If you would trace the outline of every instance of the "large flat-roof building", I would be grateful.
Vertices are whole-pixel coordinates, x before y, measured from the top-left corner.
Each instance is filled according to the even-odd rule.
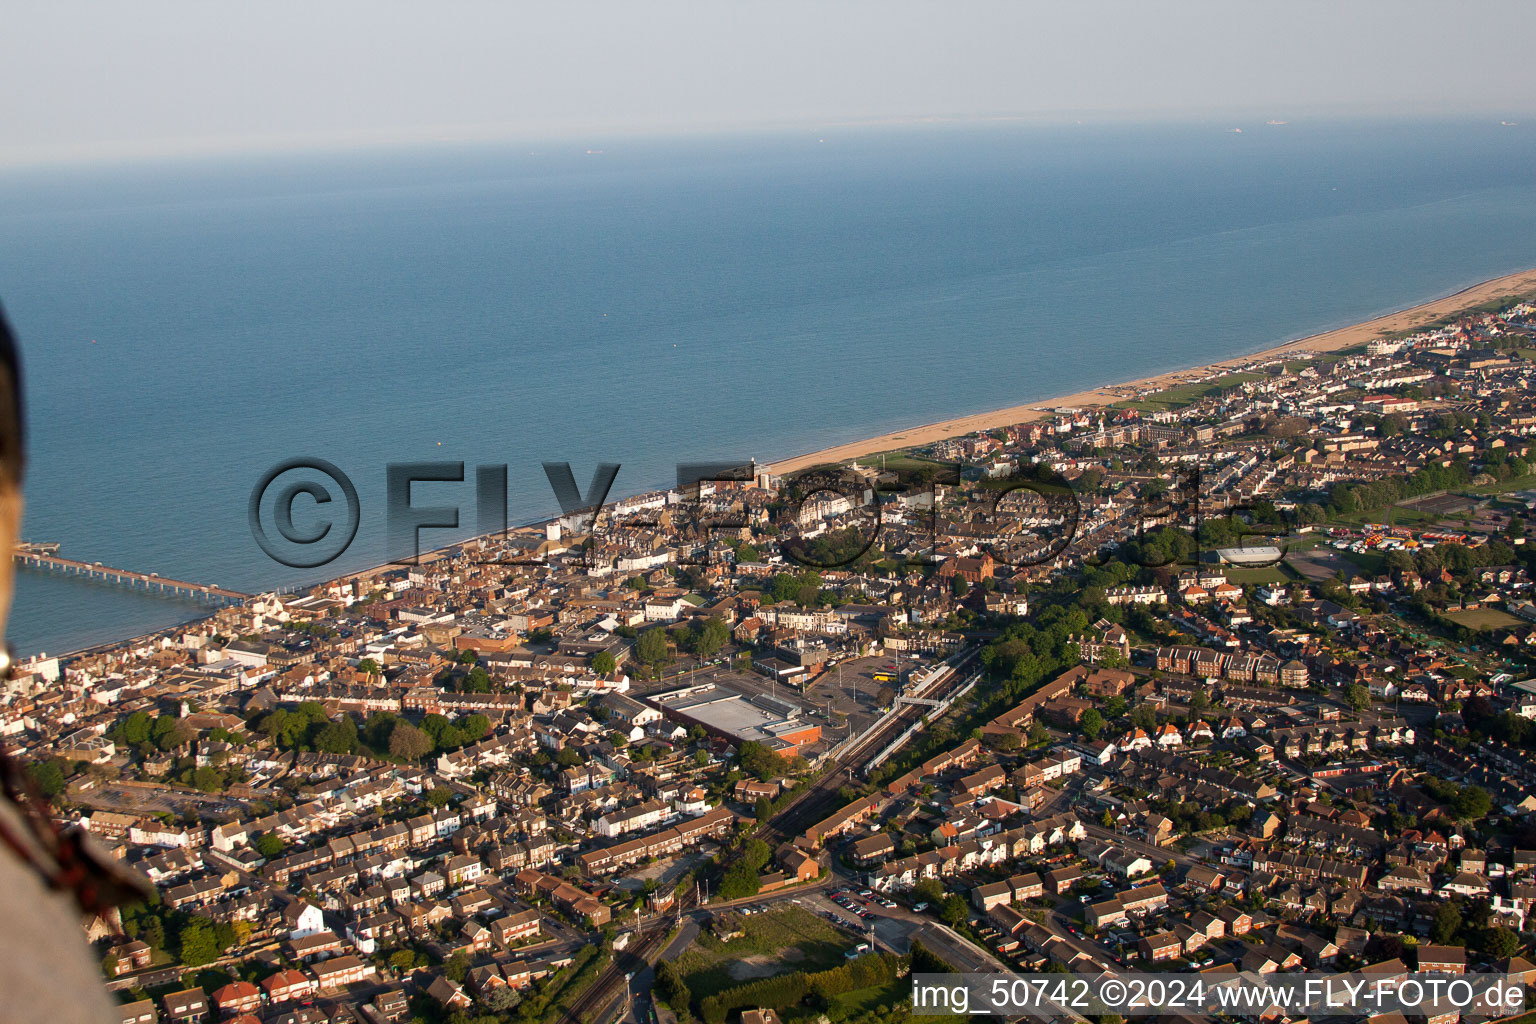
[[[817,742],[821,737],[821,724],[804,720],[802,707],[794,702],[763,694],[750,694],[719,683],[712,682],[652,695],[646,698],[668,717],[685,725],[699,725],[708,731],[738,743],[749,741],[761,743],[783,756],[794,756],[805,746]]]

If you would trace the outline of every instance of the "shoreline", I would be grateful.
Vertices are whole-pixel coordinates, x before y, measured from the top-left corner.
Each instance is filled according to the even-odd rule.
[[[1221,372],[1234,372],[1245,364],[1293,353],[1323,354],[1369,342],[1385,333],[1408,330],[1441,317],[1516,291],[1536,291],[1536,267],[1479,282],[1444,296],[1378,316],[1373,319],[1278,344],[1247,354],[1127,381],[1112,383],[1070,394],[1038,399],[1031,402],[914,426],[781,459],[764,466],[771,474],[782,475],[822,464],[839,463],[869,455],[922,446],[946,439],[1050,417],[1058,407],[1099,408],[1135,398],[1137,393],[1160,391]]]
[[[817,465],[842,462],[870,455],[923,446],[937,441],[1049,417],[1060,407],[1100,408],[1137,397],[1137,393],[1158,391],[1220,373],[1231,373],[1248,364],[1288,353],[1323,354],[1371,341],[1387,332],[1406,330],[1515,291],[1536,291],[1536,267],[1486,280],[1429,301],[1378,316],[1370,320],[1300,338],[1243,355],[1124,382],[1113,383],[1067,395],[1039,399],[1034,402],[952,418],[824,448],[762,465],[769,472],[779,476]],[[163,635],[208,616],[202,616],[131,637],[97,643],[76,650],[50,655],[62,661],[109,651]],[[388,562],[339,574],[305,587],[320,586],[332,581],[366,579],[403,563]],[[419,553],[419,558],[437,557],[482,539],[478,534]],[[536,526],[549,520],[538,520],[522,526]]]

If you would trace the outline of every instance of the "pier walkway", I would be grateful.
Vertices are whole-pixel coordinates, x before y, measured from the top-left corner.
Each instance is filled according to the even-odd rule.
[[[58,556],[58,543],[24,543],[15,547],[14,558],[17,564],[24,567],[65,573],[117,583],[131,588],[168,593],[187,598],[222,605],[240,604],[250,599],[251,595],[211,585],[167,578],[154,573],[143,573],[104,566],[99,562],[86,562]]]

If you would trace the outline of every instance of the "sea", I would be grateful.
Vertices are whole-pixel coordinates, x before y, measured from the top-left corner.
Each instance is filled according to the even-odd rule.
[[[679,462],[771,460],[900,428],[1232,357],[1444,295],[1484,279],[1536,265],[1536,126],[1466,121],[841,125],[736,134],[485,143],[19,168],[0,171],[0,296],[25,353],[30,455],[24,538],[58,544],[66,557],[250,592],[303,585],[386,560],[385,479],[392,462],[464,462],[466,481],[415,484],[413,504],[461,508],[459,527],[423,530],[428,548],[476,532],[476,466],[507,466],[510,522],[531,522],[559,511],[541,463],[568,462],[583,490],[598,462],[620,463],[613,497],[670,485]],[[21,653],[62,653],[145,633],[208,613],[205,604],[24,569],[7,637]],[[356,538],[326,566],[290,567],[258,545],[248,512],[253,489],[275,465],[303,457],[328,461],[356,487]],[[298,497],[294,532],[313,536],[345,502],[333,481],[329,505]]]

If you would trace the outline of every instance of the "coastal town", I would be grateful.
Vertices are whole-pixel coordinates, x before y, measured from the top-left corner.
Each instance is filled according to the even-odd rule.
[[[1536,308],[1515,295],[1336,351],[1268,353],[1152,387],[1122,386],[1102,404],[1054,406],[1018,423],[789,473],[754,463],[289,592],[232,601],[198,621],[105,649],[19,661],[0,698],[0,733],[52,815],[152,885],[154,896],[84,923],[126,1024],[397,1022],[866,1022],[911,1020],[907,972],[972,971],[1500,972],[1536,985],[1536,547],[1527,543],[1536,491]]]

